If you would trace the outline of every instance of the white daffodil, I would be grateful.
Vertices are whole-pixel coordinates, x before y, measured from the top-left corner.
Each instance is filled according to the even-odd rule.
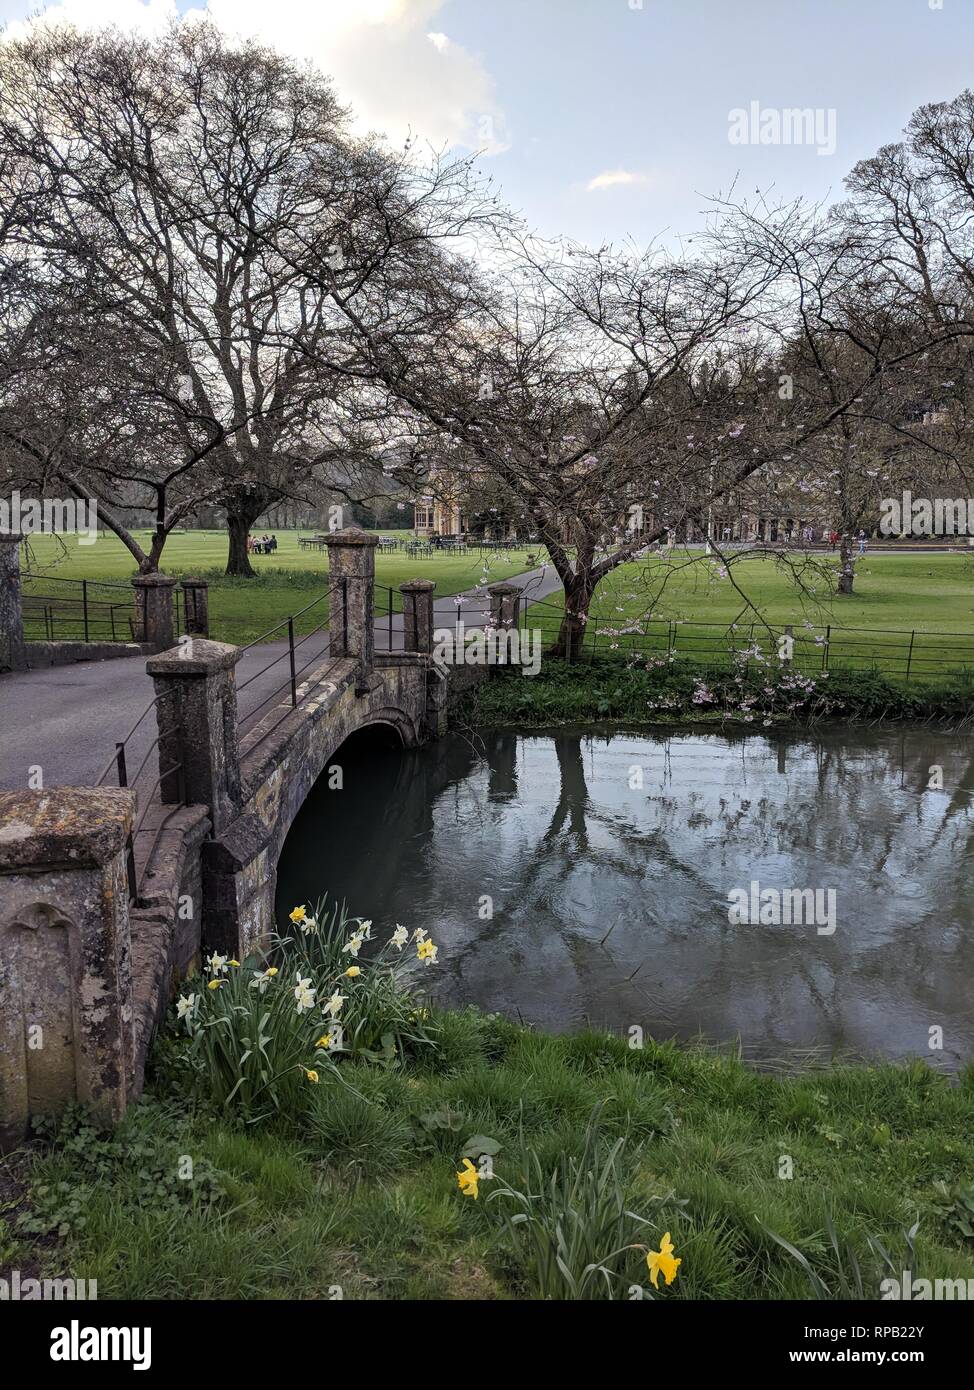
[[[359,933],[355,933],[349,940],[343,948],[344,952],[351,954],[353,957],[357,957],[364,939]]]
[[[421,944],[427,937],[427,932],[421,928],[417,928],[412,934],[411,940]]]
[[[188,996],[180,996],[177,1002],[177,1019],[182,1019],[194,1011],[196,1000],[196,994],[192,993]]]
[[[226,973],[229,956],[221,955],[214,953],[208,958],[207,963],[210,975],[214,975]]]
[[[356,934],[361,936],[365,940],[371,940],[371,931],[372,923],[370,918],[363,921],[360,918],[360,924]]]
[[[336,990],[326,1002],[324,1006],[324,1011],[334,1019],[342,1009],[346,997]]]
[[[390,939],[390,943],[401,950],[408,941],[408,934],[407,929],[398,923]]]
[[[301,931],[305,934],[315,934],[318,930],[318,923],[316,918],[312,916],[306,917],[300,922]]]
[[[315,990],[312,986],[311,977],[301,977],[299,971],[296,976],[296,985],[293,992],[295,997],[297,1010],[299,1014],[313,1006],[315,1001]]]
[[[250,987],[258,989],[261,994],[265,992],[269,984],[278,972],[276,968],[272,967],[262,971],[254,971],[254,977],[250,982]]]

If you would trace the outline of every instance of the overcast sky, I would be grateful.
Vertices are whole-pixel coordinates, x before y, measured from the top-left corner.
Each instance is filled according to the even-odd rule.
[[[591,242],[692,233],[707,196],[726,190],[737,175],[742,192],[773,186],[782,198],[802,194],[817,200],[840,195],[843,176],[857,160],[898,137],[912,110],[923,102],[950,99],[974,80],[974,0],[314,0],[64,0],[45,11],[88,26],[112,21],[125,28],[162,26],[175,14],[207,11],[228,32],[253,33],[290,53],[313,60],[334,78],[340,97],[355,108],[359,122],[400,143],[408,129],[438,145],[487,150],[483,160],[506,196],[545,235],[564,233]],[[751,110],[756,102],[766,137],[775,137],[776,114],[789,107],[818,112],[818,128],[808,143],[732,143],[732,131],[749,138],[752,128],[730,113]],[[0,0],[0,15],[13,29],[37,4]]]

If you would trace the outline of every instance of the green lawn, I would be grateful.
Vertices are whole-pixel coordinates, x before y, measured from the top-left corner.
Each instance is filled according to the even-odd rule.
[[[625,1139],[618,1172],[625,1207],[650,1222],[633,1236],[653,1249],[668,1231],[682,1265],[659,1299],[802,1299],[811,1297],[805,1271],[775,1240],[772,1231],[797,1246],[836,1298],[856,1256],[862,1269],[865,1298],[877,1299],[882,1276],[868,1238],[879,1237],[899,1271],[908,1267],[904,1233],[919,1219],[917,1277],[974,1279],[974,1248],[969,1225],[974,1207],[974,1074],[955,1084],[925,1066],[828,1066],[789,1076],[754,1072],[733,1058],[648,1040],[634,1051],[626,1039],[593,1032],[565,1038],[539,1035],[499,1018],[465,1012],[437,1016],[438,1051],[391,1067],[349,1061],[307,1090],[307,1111],[260,1127],[187,1100],[170,1041],[158,1049],[155,1081],[115,1135],[100,1135],[76,1115],[40,1147],[0,1165],[8,1199],[0,1219],[0,1271],[7,1267],[97,1280],[99,1299],[330,1299],[419,1300],[535,1299],[542,1296],[526,1244],[499,1226],[506,1200],[489,1199],[498,1182],[481,1181],[477,1201],[461,1194],[456,1179],[464,1150],[480,1151],[474,1135],[492,1140],[495,1178],[519,1187],[527,1149],[550,1175],[565,1155],[582,1156],[588,1119],[599,1104],[605,1146]],[[615,1298],[651,1295],[644,1252],[634,1248],[616,1257]],[[837,1229],[841,1256],[830,1249],[827,1220]],[[609,1254],[604,1234],[595,1238],[599,1258]]]
[[[213,638],[243,644],[253,640],[281,620],[309,604],[327,588],[327,556],[317,551],[299,549],[297,532],[276,531],[280,548],[272,556],[252,556],[257,579],[227,579],[223,574],[227,551],[227,537],[223,531],[194,531],[172,535],[164,552],[164,572],[179,576],[202,575],[210,583],[210,631]],[[418,576],[436,581],[436,596],[452,594],[482,584],[486,570],[489,583],[526,570],[528,550],[482,556],[474,549],[459,558],[444,554],[411,558],[402,553],[376,554],[377,610],[385,611],[391,587],[395,612],[402,608],[398,585]],[[103,536],[90,546],[78,546],[71,537],[66,551],[57,537],[38,536],[31,539],[29,556],[22,555],[22,568],[47,577],[123,583],[137,572],[130,554],[114,536]],[[297,633],[308,632],[322,622],[327,609],[319,603],[295,623]],[[127,601],[127,595],[118,595],[109,590],[92,590],[90,603]],[[57,584],[28,584],[25,591],[53,596],[61,592]],[[54,636],[79,636],[75,609],[71,612],[76,621]],[[383,530],[379,535],[407,537],[412,533]],[[43,636],[39,625],[27,628],[30,636]],[[138,532],[138,538],[148,546],[149,533]],[[117,627],[123,627],[124,611],[118,610]]]
[[[874,666],[899,679],[918,680],[974,666],[974,554],[917,555],[869,554],[857,564],[853,596],[835,595],[822,575],[805,577],[816,592],[802,594],[788,573],[767,557],[735,561],[730,575],[720,576],[716,565],[696,551],[690,564],[687,552],[677,552],[668,563],[657,556],[620,568],[599,585],[590,615],[587,643],[601,652],[639,650],[659,655],[669,653],[712,662],[732,644],[741,648],[756,640],[771,648],[762,620],[779,633],[786,623],[794,628],[797,664],[810,671],[841,666],[862,671]],[[532,608],[529,622],[551,636],[557,629],[562,604],[556,594],[542,607]],[[818,557],[834,572],[836,557]],[[735,583],[758,611],[750,612]]]

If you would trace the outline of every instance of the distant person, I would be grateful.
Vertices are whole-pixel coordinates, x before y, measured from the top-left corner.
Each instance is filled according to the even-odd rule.
[[[868,538],[864,530],[860,530],[858,534],[858,550],[860,557],[865,554]]]
[[[275,552],[278,547],[278,542],[275,534],[272,534],[269,539],[268,546],[269,544],[269,552],[271,553]]]

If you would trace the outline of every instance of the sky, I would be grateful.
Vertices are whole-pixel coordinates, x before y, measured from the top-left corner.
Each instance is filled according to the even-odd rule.
[[[544,236],[564,235],[590,243],[673,241],[700,228],[709,198],[736,189],[751,198],[757,189],[786,200],[802,195],[818,203],[842,196],[842,179],[856,161],[897,140],[912,111],[923,103],[950,99],[974,81],[974,0],[313,0],[59,0],[44,11],[82,26],[163,27],[174,15],[207,12],[229,33],[252,34],[329,72],[360,128],[380,131],[397,146],[411,133],[437,147],[476,152],[508,201]],[[0,0],[0,17],[12,32],[43,3]],[[793,121],[788,111],[808,111],[809,120]]]

